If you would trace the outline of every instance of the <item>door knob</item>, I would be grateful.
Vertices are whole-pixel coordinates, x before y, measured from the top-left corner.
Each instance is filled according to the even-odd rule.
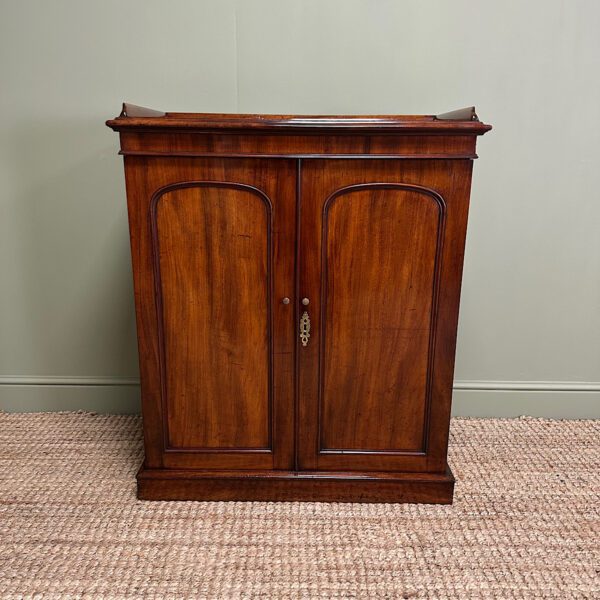
[[[309,299],[305,297],[305,298],[302,299],[302,304],[305,306],[309,305]]]
[[[282,302],[284,305],[288,305],[290,303],[290,299],[288,297],[284,297],[282,300]]]

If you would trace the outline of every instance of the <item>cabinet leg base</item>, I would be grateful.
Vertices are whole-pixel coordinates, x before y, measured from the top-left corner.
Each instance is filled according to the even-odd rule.
[[[226,472],[216,472],[185,470],[147,469],[142,466],[137,476],[139,499],[150,500],[248,501],[378,502],[387,503],[410,503],[451,504],[453,498],[454,478],[448,466],[445,473],[348,473],[275,471],[255,472],[230,471]]]

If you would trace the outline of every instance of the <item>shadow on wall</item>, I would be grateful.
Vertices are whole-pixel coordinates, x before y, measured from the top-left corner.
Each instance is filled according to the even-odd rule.
[[[138,372],[130,256],[122,163],[114,134],[105,128],[103,118],[98,119],[14,123],[9,131],[10,157],[9,174],[14,178],[13,195],[10,199],[12,222],[6,258],[7,280],[11,281],[10,315],[4,314],[2,328],[5,343],[0,351],[3,376],[54,376],[58,377],[99,376],[136,377]]]

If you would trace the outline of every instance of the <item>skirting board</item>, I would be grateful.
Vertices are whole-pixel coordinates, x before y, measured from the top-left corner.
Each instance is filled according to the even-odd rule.
[[[77,377],[0,377],[0,411],[11,412],[53,412],[81,410],[100,413],[115,414],[137,414],[141,409],[139,381],[135,378]]]
[[[514,417],[525,415],[549,418],[568,419],[600,418],[600,382],[547,382],[511,381],[456,381],[454,387],[453,416],[492,417]],[[11,412],[44,412],[84,410],[94,412],[128,414],[140,412],[139,384],[136,378],[95,377],[0,377],[0,411]]]

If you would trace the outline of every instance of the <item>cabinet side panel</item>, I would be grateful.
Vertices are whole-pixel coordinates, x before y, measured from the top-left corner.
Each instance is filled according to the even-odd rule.
[[[272,372],[270,343],[271,315],[270,297],[271,281],[271,206],[264,197],[247,189],[208,183],[202,186],[192,184],[158,196],[154,212],[155,246],[159,298],[161,303],[165,371],[163,392],[167,415],[167,446],[174,448],[270,448],[271,387]]]
[[[149,205],[152,188],[149,181],[155,169],[149,169],[148,161],[144,158],[124,156],[124,161],[134,290],[143,422],[144,448],[145,452],[144,465],[149,468],[159,468],[163,466],[163,435],[158,342],[156,308],[151,256],[151,246],[149,220]],[[163,167],[165,161],[161,161],[159,167]]]
[[[430,195],[399,187],[374,185],[354,187],[332,198],[324,208],[322,272],[322,343],[320,405],[321,417],[320,450],[341,449],[375,451],[423,451],[425,417],[430,394],[429,377],[431,334],[443,220],[443,206]]]

